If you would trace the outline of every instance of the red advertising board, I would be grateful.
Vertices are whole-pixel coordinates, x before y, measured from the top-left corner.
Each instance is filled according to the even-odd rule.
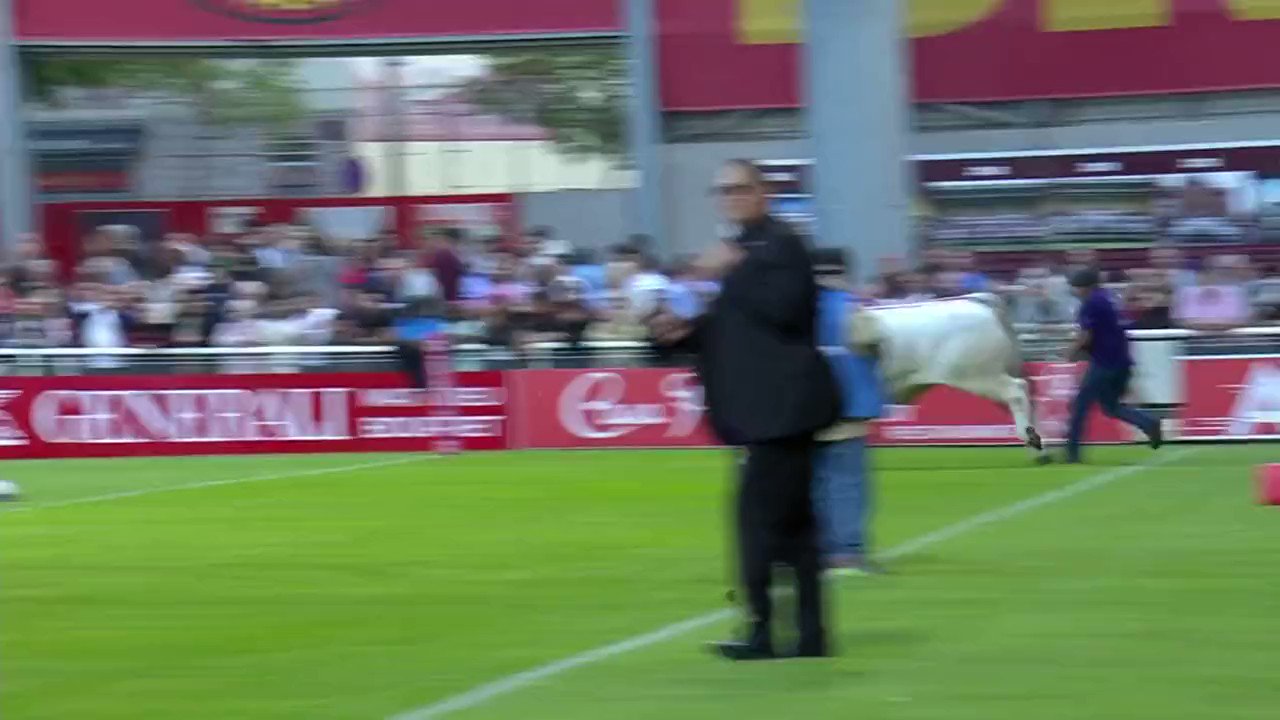
[[[1019,442],[1009,411],[1001,405],[946,386],[930,390],[916,405],[889,407],[882,421],[875,425],[873,439],[877,444],[887,446],[936,445],[1001,445]],[[1027,369],[1036,415],[1036,425],[1043,438],[1051,444],[1065,440],[1072,401],[1084,370],[1083,365],[1059,363],[1028,363]],[[1096,407],[1088,419],[1085,437],[1086,443],[1122,443],[1136,440],[1134,431],[1121,423],[1104,416]]]
[[[1280,439],[1280,355],[1251,357],[1193,357],[1184,359],[1186,398],[1179,415],[1182,438],[1223,440],[1246,439]]]
[[[515,447],[556,448],[690,447],[717,444],[703,417],[702,392],[693,374],[687,369],[595,369],[520,371],[510,381],[516,415],[512,432]],[[1019,443],[1009,412],[1002,406],[951,388],[938,388],[927,393],[917,405],[890,407],[884,420],[876,424],[872,441],[885,446],[934,445],[1002,445]],[[1040,432],[1049,441],[1065,438],[1070,403],[1082,370],[1082,366],[1035,362],[1029,366]],[[1132,430],[1094,410],[1085,439],[1091,443],[1129,442],[1136,439]]]
[[[428,393],[406,388],[403,376],[391,373],[309,373],[289,374],[109,376],[11,378],[0,393],[0,459],[319,452],[427,452],[457,445],[466,450],[545,448],[705,447],[718,444],[705,421],[701,387],[689,369],[532,370],[458,373],[452,388]],[[1018,443],[1009,414],[1001,405],[941,387],[927,394],[916,406],[893,406],[874,430],[873,442],[888,446],[933,445],[1005,445]],[[1050,442],[1064,436],[1068,408],[1081,368],[1073,365],[1036,364],[1032,365],[1039,429]],[[1095,413],[1085,439],[1092,444],[1135,440],[1132,431]],[[1228,380],[1248,372],[1280,373],[1277,360],[1256,368],[1214,370]],[[1280,397],[1273,377],[1268,401],[1274,425]],[[1203,401],[1212,413],[1220,400]]]
[[[1280,66],[1257,61],[1280,43],[1280,6],[1269,0],[914,0],[905,4],[916,100],[924,102],[992,101],[1058,97],[1081,97],[1280,87]],[[659,0],[662,101],[667,110],[792,107],[802,103],[799,76],[802,2],[795,0]]]
[[[270,453],[431,451],[439,439],[454,439],[470,450],[492,450],[508,448],[508,404],[503,375],[495,371],[458,374],[457,387],[448,395],[406,389],[404,377],[390,373],[307,373],[288,375],[175,375],[9,378],[0,394],[0,459]],[[451,408],[449,413],[436,412],[439,407]]]
[[[512,403],[520,409],[512,431],[514,445],[519,447],[542,448],[695,447],[718,444],[705,422],[701,387],[693,373],[686,369],[645,369],[531,370],[511,373]]]
[[[423,39],[513,34],[616,32],[619,27],[616,1],[606,0],[470,0],[466,2],[440,2],[433,0],[187,0],[130,0],[105,4],[99,0],[15,0],[16,32],[21,43],[90,43],[129,42],[163,44],[186,43],[228,43],[249,40],[342,42],[346,40],[372,40]]]

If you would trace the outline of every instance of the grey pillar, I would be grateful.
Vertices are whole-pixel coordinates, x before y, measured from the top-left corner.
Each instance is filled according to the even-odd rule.
[[[0,0],[0,236],[0,254],[7,256],[12,250],[19,234],[33,230],[32,183],[31,163],[29,158],[26,127],[22,111],[21,64],[16,44],[13,24],[14,12],[11,0]]]
[[[384,81],[387,87],[387,102],[389,115],[384,126],[388,128],[391,138],[386,144],[385,164],[388,175],[387,180],[388,194],[392,196],[408,196],[407,164],[410,160],[406,155],[406,139],[408,123],[406,116],[408,108],[404,69],[406,63],[403,57],[389,57],[384,60]]]
[[[856,254],[862,279],[874,273],[880,258],[910,255],[910,193],[908,183],[909,83],[907,45],[899,0],[805,0],[805,82],[808,126],[815,160],[814,187],[818,242],[825,246],[849,246]]]
[[[630,97],[627,115],[627,143],[632,165],[639,175],[639,183],[627,205],[627,226],[630,232],[650,235],[654,240],[654,249],[664,253],[671,249],[662,236],[663,221],[661,165],[662,123],[659,92],[657,87],[656,22],[653,0],[617,0],[622,3],[627,32],[626,48]]]

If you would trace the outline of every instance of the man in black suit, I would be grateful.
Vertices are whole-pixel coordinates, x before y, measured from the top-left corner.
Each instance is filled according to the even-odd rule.
[[[836,420],[840,411],[840,393],[815,340],[816,292],[808,246],[793,230],[768,214],[763,174],[750,161],[727,162],[718,175],[716,188],[726,220],[733,224],[737,237],[718,244],[696,264],[703,276],[721,281],[721,292],[707,313],[691,322],[663,312],[651,318],[651,330],[658,344],[694,352],[712,426],[726,444],[745,447],[746,457],[739,482],[736,513],[741,577],[751,618],[746,641],[715,644],[716,652],[734,661],[776,658],[770,628],[772,606],[769,591],[772,564],[779,563],[795,568],[799,640],[795,655],[816,658],[829,653],[823,618],[816,525],[811,499],[813,435]]]

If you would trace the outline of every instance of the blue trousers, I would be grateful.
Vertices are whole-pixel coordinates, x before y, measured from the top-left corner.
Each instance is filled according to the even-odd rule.
[[[1124,405],[1121,401],[1127,391],[1132,375],[1132,368],[1106,368],[1090,363],[1072,406],[1067,442],[1067,459],[1076,462],[1080,459],[1080,445],[1088,413],[1096,402],[1107,416],[1117,419],[1140,429],[1150,436],[1156,432],[1159,422],[1155,417]]]
[[[821,549],[824,555],[856,555],[868,552],[868,536],[871,505],[871,492],[867,462],[867,446],[865,437],[818,444],[814,464],[815,479],[813,493],[816,514],[821,534]]]

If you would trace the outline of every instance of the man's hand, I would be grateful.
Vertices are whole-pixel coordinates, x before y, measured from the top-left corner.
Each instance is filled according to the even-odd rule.
[[[720,280],[725,276],[746,257],[746,253],[737,243],[730,241],[722,241],[716,243],[694,263],[694,268],[698,275],[704,279],[711,280]]]
[[[688,337],[692,330],[691,323],[667,311],[659,311],[650,316],[646,321],[646,325],[654,341],[662,345],[676,345]]]
[[[1086,359],[1089,346],[1091,342],[1091,336],[1088,330],[1080,329],[1073,340],[1065,354],[1065,360],[1068,362],[1078,362]]]

